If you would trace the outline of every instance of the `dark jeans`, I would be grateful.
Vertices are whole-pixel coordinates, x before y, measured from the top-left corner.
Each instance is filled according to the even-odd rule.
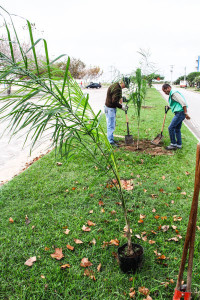
[[[180,111],[182,112],[176,112],[174,117],[171,122],[171,123],[168,128],[171,142],[171,144],[180,146],[182,145],[181,134],[181,129],[182,123],[185,118],[185,114],[184,111]]]

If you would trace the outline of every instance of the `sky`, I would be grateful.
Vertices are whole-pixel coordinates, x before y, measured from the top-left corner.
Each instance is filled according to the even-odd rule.
[[[121,1],[117,0],[58,0],[54,1],[46,0],[0,0],[0,5],[10,13],[18,15],[27,19],[36,25],[35,36],[44,38],[47,40],[50,56],[54,58],[62,54],[81,59],[88,67],[93,66],[99,66],[104,72],[104,77],[110,80],[115,75],[117,70],[124,75],[134,72],[140,65],[142,58],[140,50],[149,54],[148,61],[154,65],[153,69],[155,72],[165,76],[165,80],[176,80],[179,76],[196,71],[196,60],[200,54],[200,0],[126,0]],[[16,24],[20,18],[14,18]]]

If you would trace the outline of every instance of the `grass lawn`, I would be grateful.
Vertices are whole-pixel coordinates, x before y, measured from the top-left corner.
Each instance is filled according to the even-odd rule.
[[[182,129],[183,143],[183,149],[172,153],[174,155],[151,155],[136,151],[130,152],[122,148],[116,149],[115,153],[120,167],[120,175],[122,179],[133,179],[134,189],[130,191],[124,191],[128,206],[132,232],[133,242],[140,243],[144,248],[144,260],[142,268],[135,274],[124,274],[119,268],[116,258],[117,247],[109,241],[118,239],[120,245],[125,244],[124,229],[125,223],[119,198],[115,188],[110,182],[112,176],[101,174],[97,168],[84,153],[75,156],[70,162],[66,162],[64,158],[56,158],[53,151],[35,163],[31,167],[8,183],[0,189],[1,241],[1,299],[88,299],[129,299],[130,288],[136,291],[135,299],[147,299],[137,290],[141,287],[149,288],[151,299],[172,299],[178,273],[193,193],[197,140],[184,125]],[[152,140],[161,130],[166,102],[154,88],[148,90],[144,105],[152,107],[142,109],[141,120],[140,138]],[[197,229],[195,247],[192,286],[195,300],[200,298],[200,265],[199,261],[200,241],[200,231]],[[117,120],[116,135],[126,135],[125,115],[123,111],[117,110]],[[133,105],[130,104],[128,113],[130,124],[130,131],[136,141],[137,131]],[[168,111],[164,132],[164,145],[168,144],[169,140],[167,128],[172,118],[172,112]],[[61,248],[64,256],[60,261],[50,256],[55,252],[55,248]],[[87,258],[92,264],[87,271],[80,265],[82,258]],[[36,260],[31,267],[24,264],[27,259],[36,256]],[[90,227],[91,231],[86,232],[82,230],[83,225]],[[77,245],[73,239],[80,239],[83,243]],[[68,250],[67,245],[74,246],[74,251]],[[89,220],[93,222],[94,226],[86,225]],[[70,264],[64,270],[60,267],[66,264]],[[58,161],[63,162],[61,166],[56,165]],[[101,270],[96,270],[101,262]],[[168,240],[175,237],[178,241]],[[15,222],[8,222],[10,217]],[[105,127],[105,116],[102,121]],[[199,219],[196,225],[200,226]],[[70,230],[66,235],[66,229]]]

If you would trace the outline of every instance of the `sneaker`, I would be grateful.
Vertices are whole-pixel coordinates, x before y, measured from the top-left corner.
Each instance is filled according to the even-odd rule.
[[[117,143],[113,142],[109,144],[112,145],[114,147],[119,147],[119,145]]]
[[[176,145],[177,149],[182,149],[182,145],[177,145],[177,147]]]
[[[177,146],[175,145],[170,144],[170,145],[166,147],[166,150],[176,150],[177,148]]]

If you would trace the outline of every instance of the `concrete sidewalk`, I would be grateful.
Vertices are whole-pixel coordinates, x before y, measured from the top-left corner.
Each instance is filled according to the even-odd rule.
[[[30,136],[24,146],[24,143],[26,131],[20,131],[20,133],[15,136],[11,138],[10,132],[6,132],[6,127],[10,124],[6,121],[0,124],[0,185],[1,185],[8,181],[21,172],[26,168],[28,164],[32,162],[35,158],[47,153],[50,148],[51,150],[51,143],[50,138],[44,138],[39,140],[33,150],[30,155],[30,149],[31,141]],[[89,102],[93,109],[96,114],[99,110],[103,111],[107,89],[108,88],[103,88],[99,89],[83,89],[83,93],[87,93],[90,95]]]

